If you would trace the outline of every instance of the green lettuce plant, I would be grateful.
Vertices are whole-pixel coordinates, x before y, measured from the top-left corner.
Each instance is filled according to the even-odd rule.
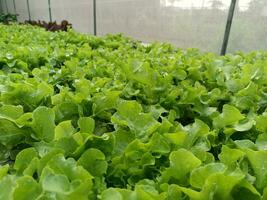
[[[73,31],[51,33],[37,27],[14,25],[0,25],[0,200],[20,200],[25,199],[52,200],[93,199],[111,200],[267,200],[267,51],[258,51],[247,54],[239,53],[219,56],[194,49],[181,50],[165,43],[153,43],[145,46],[141,43],[120,35],[108,35],[101,37],[80,34]]]

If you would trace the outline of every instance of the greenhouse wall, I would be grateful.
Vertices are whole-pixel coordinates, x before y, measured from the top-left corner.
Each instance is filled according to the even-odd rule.
[[[175,45],[183,48],[194,47],[207,51],[219,52],[223,36],[227,15],[229,4],[225,4],[222,9],[215,7],[209,7],[209,4],[194,4],[195,1],[191,1],[192,4],[181,4],[173,2],[165,1],[146,0],[146,1],[141,0],[115,1],[102,0],[99,2],[97,16],[98,22],[98,32],[101,34],[121,32],[143,41],[150,42],[157,40],[170,42]],[[111,7],[114,9],[109,9]]]
[[[69,21],[69,22],[73,24],[74,29],[80,32],[93,34],[93,1],[91,0],[79,0],[75,1],[71,0],[58,0],[54,1],[52,0],[51,3],[52,15],[52,19],[57,21],[61,21],[65,19]]]
[[[4,13],[10,13],[14,14],[15,13],[14,11],[14,7],[13,0],[0,0],[0,2],[3,14]]]
[[[0,0],[0,13],[4,13],[4,10],[2,0]]]
[[[221,48],[228,14],[231,0],[96,0],[96,9],[97,35],[103,35],[110,33],[121,33],[147,43],[155,41],[169,42],[178,47],[185,48],[195,47],[205,51],[209,51],[219,53]],[[249,51],[257,49],[266,49],[267,47],[265,36],[267,33],[267,0],[238,0],[236,8],[230,38],[228,52],[233,52],[238,50]],[[65,19],[72,23],[75,30],[84,33],[94,34],[93,0],[50,0],[51,12],[52,20],[60,22]],[[16,0],[16,11],[19,15],[19,21],[24,21],[29,19],[49,21],[49,7],[48,0],[28,0],[29,6],[29,11],[27,5],[27,0]],[[12,0],[8,0],[8,9],[12,11]]]
[[[235,16],[233,20],[233,24],[230,37],[228,49],[229,52],[242,51],[246,52],[256,50],[267,50],[267,37],[266,39],[267,33],[267,0],[259,0],[251,1],[246,7],[245,4],[246,0],[240,0],[239,3],[244,6],[238,6],[235,12]]]

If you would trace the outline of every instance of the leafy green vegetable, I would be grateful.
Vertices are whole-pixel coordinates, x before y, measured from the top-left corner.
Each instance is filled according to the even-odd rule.
[[[74,199],[87,200],[233,200],[267,200],[267,52],[257,51],[248,54],[240,53],[219,56],[209,53],[203,53],[195,49],[182,50],[165,43],[154,43],[146,45],[120,35],[110,35],[98,37],[76,33],[71,29],[66,32],[47,32],[43,29],[30,26],[13,24],[8,26],[0,24],[0,200],[49,199],[70,200]]]

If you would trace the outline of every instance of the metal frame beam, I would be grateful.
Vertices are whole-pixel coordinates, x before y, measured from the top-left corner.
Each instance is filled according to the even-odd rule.
[[[13,0],[13,1],[14,14],[18,15],[17,14],[16,5],[16,0]]]
[[[2,0],[0,0],[0,14],[3,13]]]
[[[30,9],[29,0],[26,0],[27,5],[28,19],[29,20],[31,20],[31,14]]]
[[[48,0],[48,4],[49,14],[49,18],[50,22],[52,22],[52,18],[51,5],[51,0]]]
[[[93,18],[94,32],[95,37],[97,34],[97,20],[96,17],[97,19],[96,11],[97,13],[96,8],[96,0],[93,0]]]
[[[5,8],[8,15],[9,12],[9,8],[8,7],[7,0],[5,0]]]
[[[224,35],[223,42],[221,50],[221,55],[225,55],[226,54],[229,40],[230,33],[232,25],[232,23],[234,15],[236,4],[236,0],[231,0],[231,4],[229,9],[227,21]]]

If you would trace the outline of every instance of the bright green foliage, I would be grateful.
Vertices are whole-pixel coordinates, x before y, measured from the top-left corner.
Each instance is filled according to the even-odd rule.
[[[151,114],[147,113],[142,113],[142,108],[140,104],[139,104],[135,101],[124,101],[126,102],[121,102],[117,107],[117,113],[114,114],[111,119],[111,122],[116,125],[125,126],[129,127],[130,130],[134,132],[137,138],[147,137],[152,133],[159,127],[159,123],[153,118]]]
[[[196,168],[201,165],[201,161],[197,158],[190,152],[184,149],[180,149],[177,151],[173,151],[170,155],[170,167],[165,170],[162,175],[163,182],[167,182],[172,180],[174,178],[173,182],[177,182],[181,184],[189,184],[185,182],[189,181],[188,180],[188,176],[192,170]]]
[[[49,142],[53,140],[54,138],[55,126],[54,122],[55,120],[55,116],[53,110],[49,108],[43,107],[42,106],[33,111],[33,117],[32,128],[35,133],[34,136],[37,140],[43,140],[47,142]]]
[[[107,163],[105,159],[105,156],[100,150],[96,149],[89,149],[85,151],[79,159],[77,163],[82,166],[95,177],[99,177],[106,173],[107,167]]]
[[[0,200],[151,200],[267,200],[267,52],[258,51],[247,54],[240,53],[227,55],[222,57],[192,49],[184,50],[175,48],[169,44],[154,43],[145,46],[141,43],[119,35],[109,35],[101,37],[80,34],[73,31],[52,33],[32,26],[0,25]]]

